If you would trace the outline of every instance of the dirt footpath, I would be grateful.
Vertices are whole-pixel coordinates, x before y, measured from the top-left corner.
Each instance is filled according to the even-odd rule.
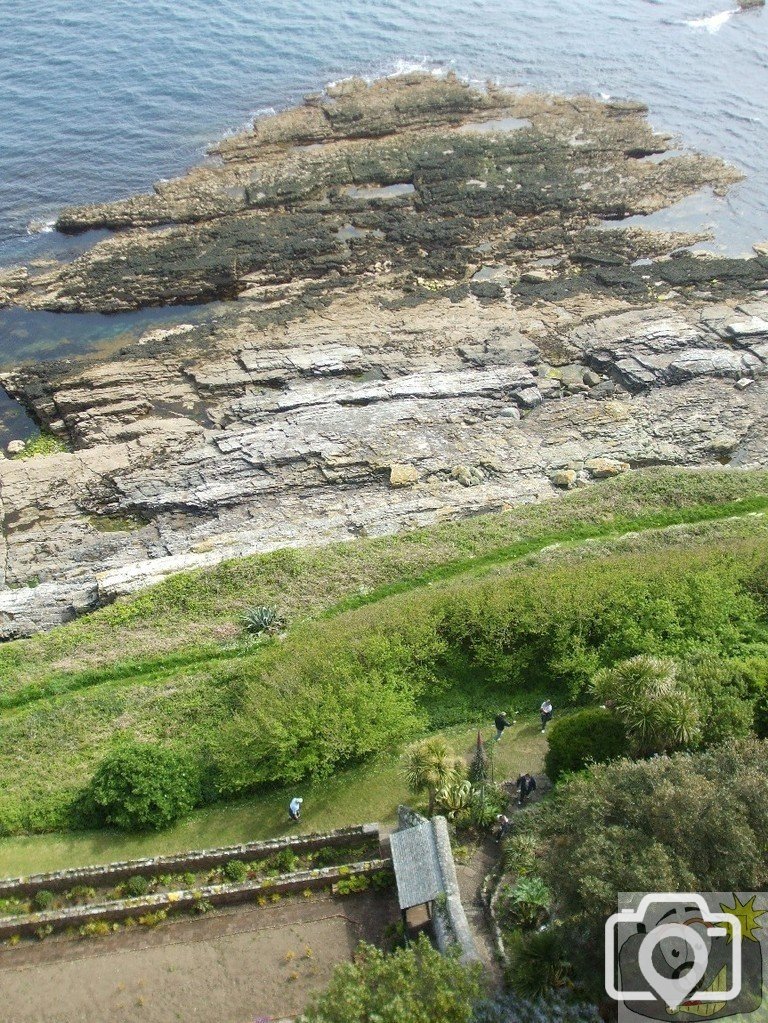
[[[181,919],[148,931],[143,928],[85,941],[53,940],[0,952],[0,1018],[17,1023],[251,1023],[263,1017],[289,1017],[302,1011],[311,993],[325,986],[336,963],[350,958],[359,941],[379,942],[387,924],[400,918],[392,894],[365,894],[344,898],[320,897],[265,907],[237,907],[200,919]]]

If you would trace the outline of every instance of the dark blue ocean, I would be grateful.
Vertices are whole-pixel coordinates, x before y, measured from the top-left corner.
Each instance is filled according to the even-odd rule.
[[[330,81],[351,75],[378,76],[417,66],[439,73],[451,68],[469,79],[557,91],[640,98],[649,105],[652,125],[680,136],[680,144],[723,155],[747,175],[724,201],[701,195],[666,216],[663,225],[714,226],[720,251],[748,252],[752,242],[768,238],[768,8],[736,13],[733,0],[384,0],[67,0],[0,0],[0,266],[74,250],[83,241],[60,239],[49,227],[61,205],[110,199],[149,189],[156,179],[175,175],[204,158],[206,147],[224,134],[243,128],[257,114],[291,105]],[[0,314],[0,364],[65,354],[158,320],[158,313],[116,318],[75,318]],[[189,319],[189,310],[163,313],[166,318]]]

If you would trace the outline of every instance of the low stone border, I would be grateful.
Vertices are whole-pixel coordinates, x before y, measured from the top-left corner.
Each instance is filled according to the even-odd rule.
[[[0,940],[16,935],[33,935],[38,929],[50,926],[56,931],[97,921],[112,922],[163,910],[192,909],[195,904],[203,901],[215,905],[234,904],[251,900],[263,894],[283,894],[299,890],[324,888],[340,881],[391,870],[391,859],[376,859],[356,863],[296,872],[260,881],[212,885],[166,893],[162,893],[95,904],[0,918]]]
[[[231,860],[248,860],[264,859],[286,848],[299,852],[328,847],[342,847],[355,844],[355,840],[379,844],[380,839],[379,824],[369,823],[334,830],[329,832],[299,835],[206,850],[196,850],[156,857],[110,863],[0,880],[0,897],[34,895],[38,890],[62,891],[79,884],[88,884],[94,887],[101,887],[138,875],[150,877],[168,873],[203,870],[219,866]]]

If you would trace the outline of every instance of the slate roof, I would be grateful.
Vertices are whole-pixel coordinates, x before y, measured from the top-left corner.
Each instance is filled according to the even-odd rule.
[[[391,852],[397,885],[399,905],[402,910],[433,901],[445,888],[439,863],[433,828],[429,821],[423,824],[392,833],[390,837]]]

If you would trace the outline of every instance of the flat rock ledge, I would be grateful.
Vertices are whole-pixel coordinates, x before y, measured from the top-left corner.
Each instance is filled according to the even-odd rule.
[[[60,229],[113,228],[118,232],[74,261],[40,274],[0,271],[0,302],[44,309],[117,309],[216,297],[230,299],[218,319],[151,332],[117,355],[24,367],[2,374],[0,383],[72,450],[44,457],[0,459],[0,638],[26,637],[176,572],[259,551],[380,535],[541,499],[648,465],[766,467],[768,454],[765,411],[768,368],[768,256],[731,260],[680,250],[692,237],[599,226],[601,220],[658,209],[707,183],[723,190],[737,175],[718,160],[690,155],[653,162],[645,157],[669,149],[669,140],[650,131],[641,105],[473,90],[455,79],[408,76],[367,86],[354,80],[220,144],[219,162],[157,187],[155,195],[62,212]]]

